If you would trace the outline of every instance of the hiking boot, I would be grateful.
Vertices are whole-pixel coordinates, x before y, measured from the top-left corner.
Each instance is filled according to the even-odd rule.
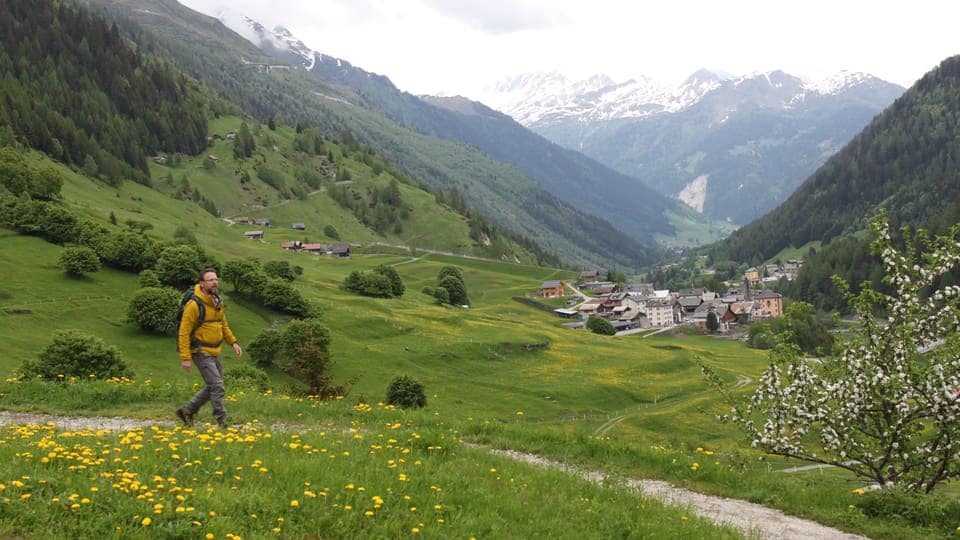
[[[217,422],[217,426],[222,429],[227,429],[228,425],[224,419],[217,419],[216,422]]]
[[[189,426],[193,425],[194,420],[193,417],[195,415],[185,408],[181,407],[176,410],[176,415],[185,425]]]

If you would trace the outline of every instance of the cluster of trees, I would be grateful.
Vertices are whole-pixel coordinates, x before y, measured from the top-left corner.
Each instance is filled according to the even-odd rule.
[[[329,350],[331,340],[329,330],[318,319],[309,318],[292,321],[282,327],[267,328],[255,337],[247,346],[247,352],[259,367],[264,368],[275,366],[306,384],[306,394],[323,399],[344,396],[357,379],[353,377],[340,386],[334,383],[332,373],[332,362],[333,354]]]
[[[398,273],[394,268],[382,264],[369,271],[352,271],[345,279],[342,286],[345,290],[366,296],[389,298],[402,296],[405,291],[405,287]]]
[[[234,158],[239,160],[251,157],[256,149],[256,143],[252,134],[246,122],[242,122],[234,140],[233,151]]]
[[[403,202],[396,178],[391,178],[385,186],[377,186],[369,190],[364,189],[354,185],[346,186],[338,186],[328,191],[330,197],[342,207],[351,211],[361,223],[379,233],[385,235],[388,231],[398,235],[403,232],[403,220],[409,219],[410,209]]]
[[[772,349],[780,343],[790,343],[803,353],[819,356],[823,356],[831,352],[835,341],[826,324],[818,318],[811,304],[802,301],[789,304],[784,311],[784,316],[766,321],[752,323],[749,328],[748,347],[763,349]]]
[[[259,303],[264,306],[300,318],[307,318],[316,314],[316,310],[291,283],[303,272],[302,268],[284,261],[271,261],[264,263],[255,258],[230,260],[223,264],[220,275],[223,280],[232,284],[236,292]]]
[[[23,153],[11,147],[0,147],[0,190],[4,190],[16,196],[26,196],[33,199],[49,201],[59,198],[63,182],[63,177],[58,171],[50,167],[39,167],[30,163],[24,158]]]
[[[115,24],[111,26],[75,4],[48,0],[9,0],[0,12],[0,80],[0,125],[9,126],[9,132],[22,144],[35,148],[91,176],[100,176],[113,185],[125,178],[148,184],[147,156],[159,150],[197,154],[206,147],[206,122],[211,110],[228,107],[182,74],[131,47],[121,36]]]
[[[458,267],[449,265],[441,268],[437,276],[437,283],[435,287],[424,287],[423,293],[434,297],[439,304],[469,305],[469,299],[465,283],[462,272]]]
[[[481,243],[486,239],[491,243],[487,251],[494,256],[510,255],[509,243],[514,243],[532,254],[540,265],[555,267],[562,267],[562,262],[556,254],[549,252],[537,243],[527,237],[502,228],[491,222],[480,213],[471,209],[463,196],[455,186],[446,191],[441,188],[433,188],[422,183],[420,188],[432,193],[437,203],[447,206],[467,219],[470,227],[470,238],[476,242]]]

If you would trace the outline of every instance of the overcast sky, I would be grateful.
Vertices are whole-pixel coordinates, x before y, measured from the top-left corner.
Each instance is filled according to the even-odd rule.
[[[651,2],[620,0],[240,0],[178,0],[189,7],[211,15],[221,6],[255,19],[269,28],[282,24],[313,50],[346,60],[363,69],[388,76],[399,88],[415,94],[456,95],[480,99],[484,89],[508,76],[537,71],[558,71],[576,80],[601,72],[620,82],[643,75],[666,84],[677,84],[700,67],[736,75],[778,69],[815,81],[843,70],[866,72],[907,87],[947,57],[960,53],[960,35],[956,30],[960,15],[960,2],[949,0],[876,1],[812,0],[785,2],[774,0],[682,0]]]

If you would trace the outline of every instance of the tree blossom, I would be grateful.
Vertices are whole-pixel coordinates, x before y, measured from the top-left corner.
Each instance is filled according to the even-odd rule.
[[[885,272],[884,282],[893,294],[875,291],[866,283],[857,295],[844,280],[834,276],[834,282],[860,318],[860,331],[820,364],[803,358],[796,347],[783,341],[771,352],[771,361],[751,399],[744,402],[729,392],[711,369],[702,364],[703,372],[733,407],[731,418],[751,436],[754,446],[772,454],[841,467],[882,486],[897,485],[929,492],[942,481],[960,477],[960,305],[960,287],[943,283],[960,262],[960,225],[954,226],[949,237],[929,238],[924,230],[914,234],[903,230],[904,250],[896,249],[883,213],[872,221],[872,252],[881,259]]]

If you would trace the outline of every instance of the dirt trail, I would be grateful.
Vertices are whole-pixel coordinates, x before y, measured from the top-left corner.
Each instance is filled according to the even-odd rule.
[[[689,508],[692,513],[719,524],[732,526],[751,538],[771,539],[840,540],[865,539],[865,537],[843,532],[812,521],[788,515],[780,511],[745,501],[703,494],[677,487],[664,481],[612,477],[609,479],[622,481],[628,486],[667,504]],[[121,431],[158,425],[171,426],[174,422],[162,422],[119,417],[73,417],[43,414],[0,411],[0,425],[17,424],[55,424],[59,429],[70,430],[84,429]],[[582,470],[534,455],[508,450],[491,450],[493,453],[544,468],[555,468],[596,483],[602,483],[608,478],[604,472]],[[295,429],[295,426],[279,426],[275,429]],[[476,448],[486,448],[474,445],[470,445]]]

